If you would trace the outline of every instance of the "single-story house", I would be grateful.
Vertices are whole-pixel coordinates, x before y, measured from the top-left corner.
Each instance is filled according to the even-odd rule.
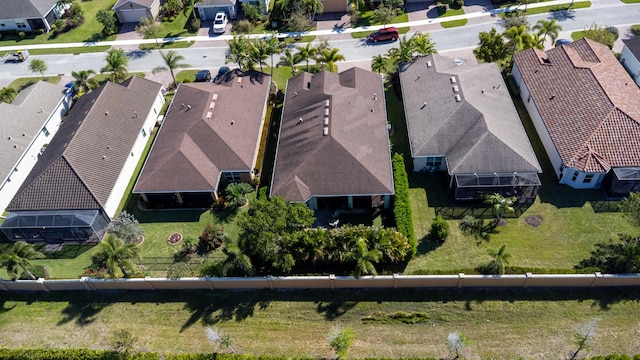
[[[71,98],[65,94],[67,89],[62,86],[42,81],[40,81],[21,91],[12,103],[0,103],[0,133],[4,139],[0,143],[0,196],[0,214],[4,213],[6,207],[14,196],[46,147],[58,130],[63,118],[71,104]]]
[[[394,192],[391,158],[383,84],[380,75],[355,67],[337,74],[325,71],[315,74],[303,72],[288,80],[277,146],[270,196],[279,196],[295,202],[304,202],[312,209],[348,210],[367,209],[383,205],[387,207]]]
[[[218,12],[224,11],[229,19],[235,19],[237,16],[239,4],[238,0],[202,0],[194,4],[195,9],[197,10],[196,15],[202,20],[213,20]]]
[[[129,22],[137,23],[143,18],[147,18],[156,19],[160,10],[161,0],[118,0],[112,9],[116,14],[120,23],[131,23]]]
[[[254,178],[270,87],[270,76],[256,71],[243,71],[235,69],[214,82],[181,83],[167,111],[159,132],[132,192],[141,195],[142,203],[151,207],[209,207],[218,196],[218,191],[231,182],[249,182]]]
[[[243,4],[247,3],[250,4],[258,5],[260,2],[264,4],[264,13],[267,14],[269,13],[270,5],[270,0],[240,0],[240,3]]]
[[[29,32],[41,29],[47,32],[51,29],[51,25],[57,19],[61,17],[64,11],[64,7],[58,4],[58,0],[0,0],[0,32],[7,31],[20,31]]]
[[[620,54],[620,61],[639,87],[640,85],[640,36],[636,36],[630,39],[626,39],[622,40],[624,45]]]
[[[640,90],[607,46],[588,39],[581,39],[570,44],[559,46],[547,51],[531,49],[516,54],[513,69],[513,77],[519,89],[520,94],[550,159],[559,182],[577,189],[590,189],[602,187],[610,197],[622,197],[633,191],[640,191]]]
[[[23,240],[30,242],[61,243],[90,243],[99,241],[104,235],[110,220],[114,216],[148,140],[164,101],[161,91],[162,84],[134,76],[121,84],[107,83],[80,98],[76,103],[8,206],[9,213],[0,228],[11,241]]]
[[[323,13],[331,13],[335,12],[344,13],[349,11],[349,1],[347,0],[320,0],[323,6]]]
[[[401,66],[399,74],[414,170],[423,172],[446,171],[449,175],[449,185],[453,192],[456,200],[478,200],[488,193],[501,193],[507,196],[518,196],[521,202],[533,201],[541,184],[537,174],[542,172],[530,142],[498,68],[495,63],[474,64],[463,64],[459,61],[439,55],[431,55],[418,58],[412,62]]]

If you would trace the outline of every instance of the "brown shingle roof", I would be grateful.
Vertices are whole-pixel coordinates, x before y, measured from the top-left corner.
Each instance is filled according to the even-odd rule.
[[[202,83],[180,84],[150,153],[134,189],[135,193],[156,192],[216,191],[219,178],[222,171],[238,171],[247,172],[253,169],[263,124],[264,113],[269,91],[270,77],[257,71],[242,72],[236,69],[217,83],[206,82]]]
[[[93,209],[104,206],[139,134],[147,115],[151,110],[154,102],[161,88],[161,84],[137,77],[132,77],[120,85],[109,82],[80,98],[25,181],[7,209],[12,211],[25,210]]]
[[[624,44],[625,45],[629,48],[630,52],[640,61],[640,36],[634,36],[633,38],[629,39],[624,39],[622,40]]]
[[[381,77],[377,74],[358,68],[353,68],[338,74],[323,72],[317,74],[301,73],[288,81],[271,190],[271,195],[278,195],[294,201],[305,201],[314,195],[325,196],[394,194],[384,96]],[[326,111],[328,111],[328,134],[324,137],[323,132]]]
[[[567,45],[559,46],[545,52],[533,48],[515,55],[515,63],[528,88],[550,136],[565,165],[586,172],[606,172],[612,167],[640,166],[640,91],[623,67],[606,46],[588,39],[582,39]]]

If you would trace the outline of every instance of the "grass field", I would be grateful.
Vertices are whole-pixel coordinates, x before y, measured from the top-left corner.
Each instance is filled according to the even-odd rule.
[[[360,32],[352,32],[351,34],[352,38],[366,38],[373,32],[371,31],[362,31]],[[401,34],[405,34],[409,32],[410,31],[410,27],[402,27],[398,28],[398,33]]]
[[[574,2],[572,6],[568,5],[554,5],[539,7],[535,7],[527,8],[523,15],[531,15],[540,14],[544,13],[557,11],[568,12],[572,12],[574,9],[587,8],[591,7],[592,3],[589,1],[578,1]],[[499,16],[503,18],[507,16],[505,13],[500,13]],[[513,5],[506,5],[502,7],[508,7]]]
[[[375,25],[384,25],[384,24],[374,21],[373,17],[374,11],[372,10],[360,13],[360,18],[356,24],[352,25],[352,27],[368,26]],[[407,13],[403,13],[394,17],[390,23],[391,24],[401,23],[410,21]]]
[[[468,21],[467,19],[459,19],[461,20],[457,20],[442,22],[440,24],[443,28],[447,28],[458,27],[466,25]]]
[[[0,340],[0,347],[72,347],[107,348],[109,335],[116,329],[129,329],[138,339],[137,349],[163,353],[210,352],[215,349],[206,339],[204,328],[208,324],[230,335],[235,352],[266,355],[305,356],[317,358],[333,357],[325,336],[336,325],[355,330],[356,338],[349,355],[353,358],[376,357],[404,358],[433,356],[439,358],[450,357],[444,341],[450,332],[459,332],[470,338],[470,344],[463,352],[465,359],[559,359],[575,349],[575,333],[584,329],[589,322],[597,320],[597,328],[589,354],[640,353],[640,343],[629,338],[640,331],[640,306],[638,289],[578,290],[527,290],[519,291],[481,290],[398,290],[392,291],[252,291],[155,292],[6,294],[1,300],[0,329],[4,335]],[[397,320],[399,314],[409,320],[404,323]]]

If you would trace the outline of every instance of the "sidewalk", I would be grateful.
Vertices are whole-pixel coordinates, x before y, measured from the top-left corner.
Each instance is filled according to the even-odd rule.
[[[434,30],[436,26],[428,26],[441,23],[463,19],[482,21],[493,21],[498,13],[515,11],[525,6],[519,5],[506,8],[496,9],[478,6],[468,7],[471,12],[460,15],[441,18],[426,18],[419,20],[393,24],[397,27],[411,27],[412,31],[421,30]],[[157,39],[126,39],[113,41],[53,44],[20,45],[0,47],[0,51],[13,51],[21,49],[43,49],[66,48],[94,46],[136,46],[140,44],[154,44]],[[322,29],[301,33],[278,33],[277,37],[303,36],[310,35],[321,36],[329,40],[349,38],[348,34],[355,32],[379,30],[384,25],[366,26],[353,28],[345,26],[318,26]],[[225,41],[232,39],[233,35],[221,35],[215,37],[203,36],[181,37],[158,39],[158,41],[165,42],[192,41],[198,42]],[[527,5],[527,9],[565,4],[570,4],[573,0],[555,0]],[[592,0],[592,7],[602,7],[619,6],[623,4],[618,0]],[[245,37],[254,38],[273,36],[273,34],[249,34]]]

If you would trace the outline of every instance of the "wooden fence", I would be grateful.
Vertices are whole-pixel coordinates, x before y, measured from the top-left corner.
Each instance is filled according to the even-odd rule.
[[[70,280],[45,280],[47,279],[7,281],[0,279],[0,291],[74,291],[83,290],[92,291],[115,290],[205,290],[228,289],[346,289],[401,288],[516,288],[617,287],[640,286],[640,274],[602,274],[598,272],[593,274],[553,274],[495,275],[422,275],[416,276],[395,274],[386,276],[366,276],[359,278],[332,275],[324,276],[303,276],[236,278],[218,278],[212,277],[171,279],[157,278],[109,279],[94,279],[86,277]]]

